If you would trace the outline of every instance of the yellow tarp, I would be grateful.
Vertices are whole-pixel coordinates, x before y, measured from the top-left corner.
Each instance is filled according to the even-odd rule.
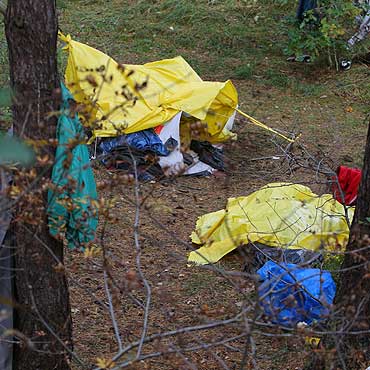
[[[69,51],[68,63],[65,75],[66,83],[77,102],[90,106],[88,124],[92,125],[94,136],[99,137],[117,136],[117,134],[130,133],[158,126],[168,121],[181,111],[205,123],[208,131],[206,139],[211,142],[223,141],[230,136],[224,127],[228,119],[234,112],[238,103],[237,91],[231,81],[221,82],[204,82],[182,57],[178,57],[141,65],[121,65],[105,54],[87,45],[74,41],[68,36],[59,35],[66,44],[65,49]],[[128,94],[134,94],[136,102],[127,101]],[[137,89],[146,81],[146,88]]]
[[[319,196],[313,193],[308,187],[296,184],[278,183],[271,183],[246,197],[230,198],[227,203],[226,209],[204,215],[199,218],[196,225],[196,229],[191,236],[192,242],[203,246],[196,251],[190,252],[189,261],[201,264],[217,262],[225,255],[241,245],[254,242],[258,242],[269,246],[296,249],[298,248],[316,250],[323,248],[327,250],[336,250],[345,246],[349,236],[349,228],[346,221],[344,207],[329,194]],[[354,209],[350,208],[347,216],[352,220]]]

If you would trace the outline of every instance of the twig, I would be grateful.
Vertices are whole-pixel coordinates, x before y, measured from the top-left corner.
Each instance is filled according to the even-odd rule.
[[[148,282],[143,273],[141,263],[141,249],[139,239],[140,208],[141,203],[139,193],[139,183],[136,159],[130,151],[134,166],[135,186],[135,213],[134,232],[134,236],[136,252],[136,263],[138,271],[144,285],[146,292],[146,301],[145,305],[143,325],[141,337],[136,356],[136,359],[140,358],[142,349],[147,332],[148,328],[149,312],[151,300],[151,288]]]
[[[122,342],[120,335],[118,326],[115,315],[114,310],[111,293],[110,292],[108,284],[108,279],[106,270],[104,270],[104,285],[109,305],[109,310],[113,327],[114,329],[115,336],[118,344],[119,351],[122,351],[123,347]]]
[[[229,338],[221,340],[216,342],[187,347],[181,349],[182,352],[193,352],[199,350],[205,350],[213,347],[220,346],[233,341],[243,338],[246,334],[241,334],[234,337]],[[117,370],[131,365],[136,362],[144,360],[162,356],[168,354],[175,353],[179,350],[168,349],[170,350],[164,351],[156,352],[141,356],[139,359],[129,360],[125,362],[120,364],[111,370]]]
[[[145,338],[143,342],[146,343],[152,342],[157,339],[161,339],[178,335],[186,333],[190,333],[196,331],[200,331],[212,329],[233,324],[239,322],[241,314],[239,314],[229,319],[221,321],[212,322],[208,324],[204,324],[202,325],[185,327],[178,329],[161,333],[154,334]],[[139,346],[142,341],[141,340],[131,343],[113,357],[114,362],[118,360],[125,354],[130,351]],[[100,368],[94,368],[94,370],[100,370]]]

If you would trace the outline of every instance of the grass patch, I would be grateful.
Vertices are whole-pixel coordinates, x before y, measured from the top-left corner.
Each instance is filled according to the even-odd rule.
[[[265,81],[267,83],[278,88],[285,89],[289,87],[293,80],[288,76],[275,69],[270,69],[266,70]]]
[[[215,73],[226,75],[230,78],[231,73],[226,71],[234,70],[234,57],[243,60],[251,56],[255,59],[260,59],[271,47],[272,32],[268,31],[265,24],[267,20],[261,14],[264,10],[260,3],[247,1],[212,1],[204,0],[193,2],[184,0],[144,1],[136,1],[125,7],[122,1],[112,0],[107,8],[104,2],[98,0],[92,3],[62,0],[67,6],[62,8],[62,15],[60,21],[63,29],[74,37],[82,41],[87,41],[103,50],[107,48],[112,56],[120,59],[125,58],[132,62],[130,55],[135,56],[135,62],[140,63],[170,57],[181,54],[187,59],[197,56],[199,68],[203,71],[211,70]],[[115,39],[114,45],[106,45],[106,39]]]
[[[249,62],[251,63],[244,64],[236,68],[234,72],[234,78],[238,79],[242,79],[246,80],[248,79],[252,79],[255,74],[256,65],[252,62]]]

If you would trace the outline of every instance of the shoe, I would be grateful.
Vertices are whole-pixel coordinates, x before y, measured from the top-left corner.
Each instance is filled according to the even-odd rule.
[[[287,58],[287,61],[290,62],[299,62],[310,63],[311,61],[311,57],[309,55],[303,54],[304,55],[294,56],[294,55]]]
[[[340,69],[345,71],[350,69],[352,64],[353,63],[349,60],[344,59],[339,62]]]
[[[311,57],[308,55],[304,54],[296,57],[296,61],[299,62],[310,63],[311,61]]]

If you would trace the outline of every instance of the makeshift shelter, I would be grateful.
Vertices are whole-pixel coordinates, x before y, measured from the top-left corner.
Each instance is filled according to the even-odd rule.
[[[344,206],[328,194],[320,196],[313,193],[310,188],[299,184],[279,183],[271,183],[246,197],[230,198],[227,203],[226,208],[200,217],[197,222],[196,229],[191,236],[192,242],[202,247],[190,253],[189,260],[200,264],[213,263],[217,261],[240,245],[257,242],[268,246],[295,249],[319,250],[323,248],[329,250],[335,250],[346,245],[349,235],[349,229]],[[347,214],[350,222],[353,216],[354,208],[347,208]]]
[[[238,106],[238,96],[235,88],[231,81],[221,82],[204,82],[184,59],[180,57],[139,65],[121,65],[105,54],[85,44],[72,40],[69,36],[65,37],[61,36],[62,40],[66,42],[66,49],[69,53],[68,63],[65,75],[66,83],[76,101],[86,104],[91,108],[89,123],[96,126],[92,127],[94,137],[109,137],[124,133],[130,133],[156,127],[168,122],[180,112],[184,112],[187,116],[205,122],[207,126],[207,140],[211,142],[220,142],[230,137],[230,133],[223,128]]]
[[[91,142],[96,138],[114,137],[154,128],[162,140],[161,135],[173,137],[178,142],[178,148],[165,160],[160,160],[161,164],[174,168],[183,161],[179,146],[189,146],[196,132],[196,140],[209,142],[215,144],[237,136],[230,132],[238,106],[238,94],[231,81],[221,82],[203,81],[181,56],[141,65],[121,65],[107,55],[85,44],[72,40],[70,36],[59,34],[60,39],[66,43],[65,49],[69,54],[65,77],[65,81],[75,100],[86,107],[81,117],[85,125],[90,127],[92,134]],[[292,141],[249,116],[240,112],[253,123],[287,139]],[[194,123],[200,123],[199,130],[194,129]],[[202,165],[193,172],[206,168]]]

